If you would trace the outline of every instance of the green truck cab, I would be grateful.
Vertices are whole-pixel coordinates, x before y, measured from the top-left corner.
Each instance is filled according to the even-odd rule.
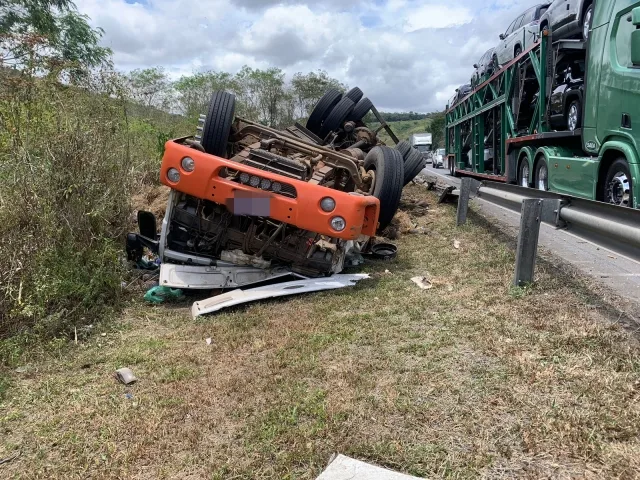
[[[447,107],[447,150],[452,173],[504,181],[569,195],[640,209],[640,1],[624,0],[597,0],[588,44],[575,40],[555,42],[543,32],[539,42],[503,68],[456,105]],[[572,132],[553,131],[547,113],[550,95],[557,77],[560,59],[569,55],[583,58],[585,67],[584,90],[581,116],[583,127]],[[496,153],[488,163],[484,153],[488,148]]]

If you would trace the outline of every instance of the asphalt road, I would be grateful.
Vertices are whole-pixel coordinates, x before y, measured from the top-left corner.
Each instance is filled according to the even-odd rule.
[[[577,237],[565,230],[559,230],[545,224],[541,225],[539,244],[541,254],[546,257],[548,253],[552,262],[554,256],[559,258],[573,266],[576,270],[606,287],[621,298],[625,305],[620,305],[621,309],[627,311],[636,317],[640,312],[640,264],[634,260],[607,250],[600,246]],[[504,230],[517,236],[520,223],[520,218],[519,214],[481,199],[472,200],[480,209],[481,213],[495,223]],[[460,186],[461,179],[449,176],[448,168],[435,169],[429,164],[421,173],[425,175],[437,176],[449,185]]]

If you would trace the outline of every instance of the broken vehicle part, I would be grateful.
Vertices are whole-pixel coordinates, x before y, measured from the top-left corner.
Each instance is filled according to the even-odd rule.
[[[291,271],[283,267],[265,270],[252,267],[243,267],[219,262],[214,266],[183,265],[169,264],[162,265],[160,273],[160,285],[173,288],[186,289],[221,289],[234,288],[286,277],[292,275]]]
[[[357,274],[355,275],[335,275],[331,277],[314,279],[307,279],[266,286],[247,290],[236,290],[194,303],[191,312],[193,318],[212,313],[234,306],[266,299],[322,291],[352,287],[359,281],[370,278],[368,274]]]

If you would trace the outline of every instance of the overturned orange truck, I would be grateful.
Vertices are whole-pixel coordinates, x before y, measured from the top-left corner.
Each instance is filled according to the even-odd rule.
[[[276,130],[235,116],[235,96],[226,92],[216,92],[212,96],[207,115],[201,115],[198,135],[167,142],[160,172],[160,181],[172,189],[159,235],[152,213],[138,212],[139,233],[128,235],[127,249],[129,260],[140,260],[145,247],[157,253],[161,260],[160,286],[187,289],[223,289],[254,285],[283,276],[320,277],[340,273],[346,265],[358,265],[377,232],[389,225],[398,207],[403,187],[424,168],[422,156],[405,141],[392,148],[385,145],[376,136],[382,128],[389,128],[381,118],[378,131],[368,128],[363,119],[370,110],[380,117],[374,106],[357,87],[344,94],[336,90],[329,90],[318,103],[305,126],[297,124],[284,130]]]

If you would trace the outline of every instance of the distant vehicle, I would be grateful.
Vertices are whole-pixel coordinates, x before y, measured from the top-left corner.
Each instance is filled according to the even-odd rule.
[[[546,3],[532,7],[515,19],[507,29],[504,34],[500,34],[500,42],[496,48],[493,57],[495,63],[500,66],[510,62],[535,43],[540,31],[540,20],[546,11],[550,4]],[[562,3],[567,3],[568,0],[562,0]]]
[[[593,0],[554,0],[540,19],[540,26],[541,30],[548,29],[551,31],[554,41],[563,39],[580,38],[585,41],[588,40],[593,16],[594,9]]]
[[[425,160],[429,160],[429,155],[432,149],[432,139],[433,137],[431,133],[420,133],[411,135],[410,139],[411,145],[419,151],[422,155]]]
[[[554,127],[570,131],[574,131],[582,127],[582,110],[584,90],[584,61],[574,61],[556,76],[556,81],[551,96],[549,108],[549,113],[551,122]]]
[[[437,169],[441,167],[444,167],[444,158],[446,154],[446,150],[444,149],[438,149],[435,153],[433,157],[433,167]]]
[[[491,75],[495,70],[495,65],[493,57],[495,52],[495,47],[488,50],[474,66],[475,71],[472,77],[471,81],[471,85],[475,87],[479,84],[485,75]]]

